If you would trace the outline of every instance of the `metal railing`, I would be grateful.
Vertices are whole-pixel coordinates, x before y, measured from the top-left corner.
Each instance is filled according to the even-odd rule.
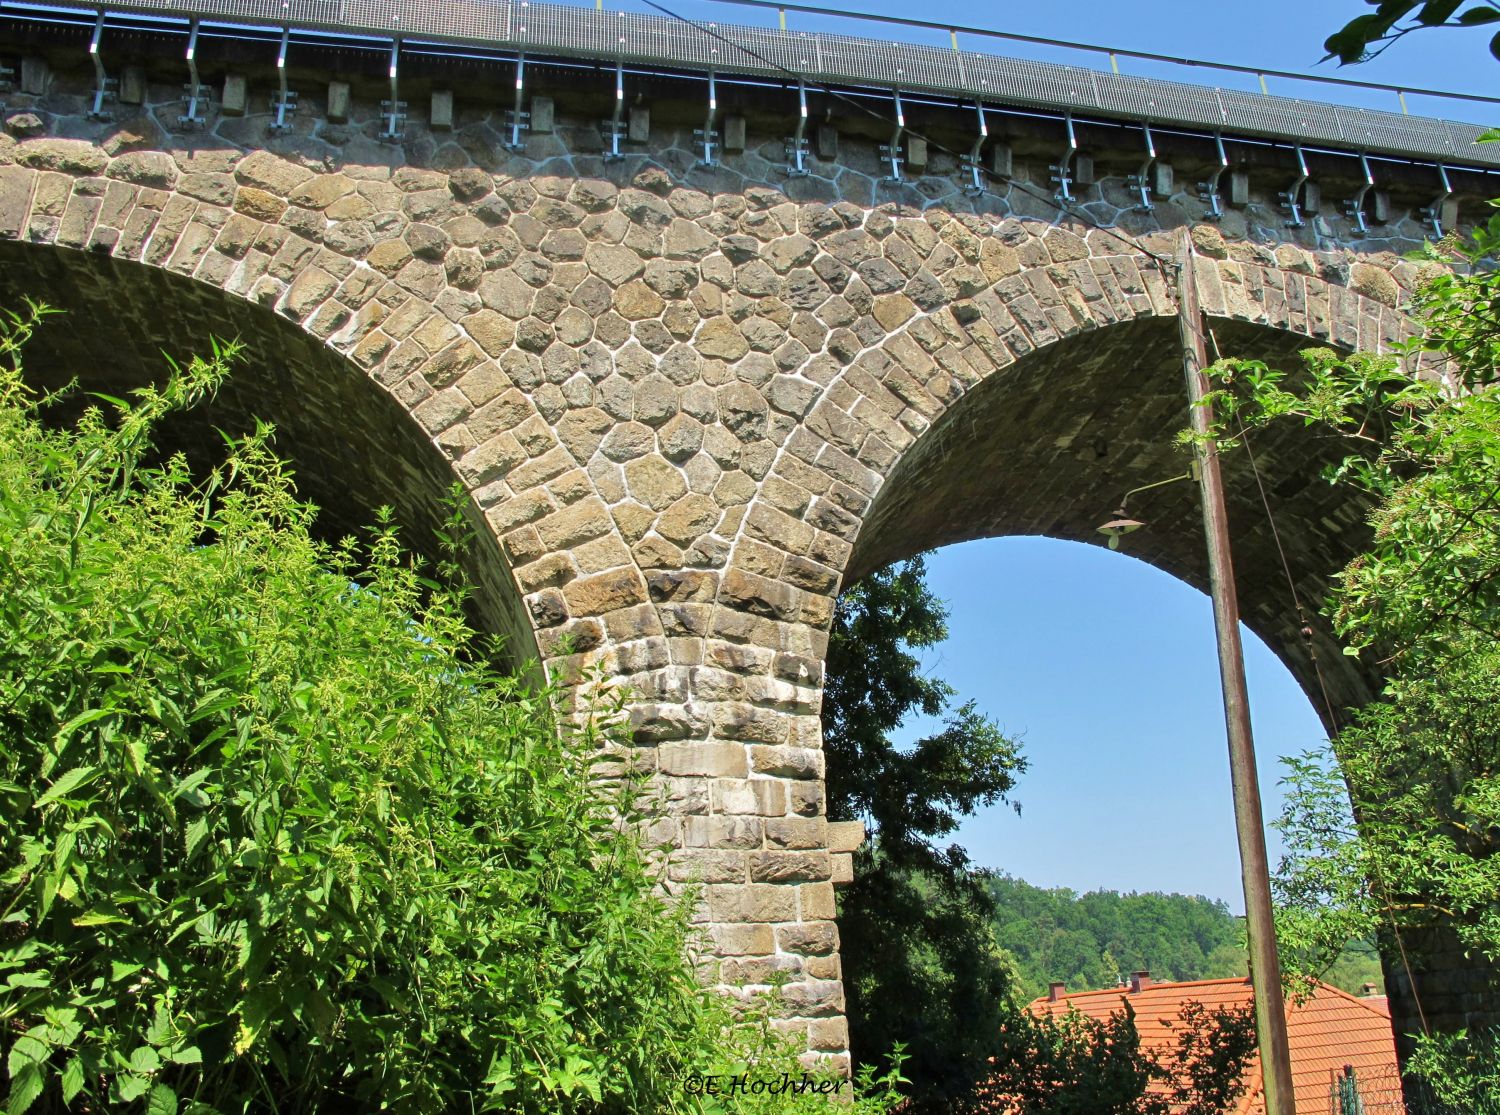
[[[1500,169],[1500,145],[1475,145],[1483,127],[1453,121],[1168,81],[974,52],[823,33],[715,23],[711,29],[670,17],[520,0],[188,0],[113,0],[104,7],[106,32],[113,22],[147,19],[159,27],[199,28],[202,33],[248,26],[291,30],[293,52],[299,32],[317,32],[320,44],[340,39],[368,50],[373,39],[391,49],[393,65],[401,48],[483,50],[536,60],[576,60],[701,77],[738,77],[872,92],[920,94],[951,103],[1093,118],[1137,126],[1141,124],[1334,150],[1354,155],[1386,155],[1440,166]],[[44,5],[4,1],[0,15],[26,19],[28,13],[61,13],[91,28],[101,9],[78,0],[56,0]]]

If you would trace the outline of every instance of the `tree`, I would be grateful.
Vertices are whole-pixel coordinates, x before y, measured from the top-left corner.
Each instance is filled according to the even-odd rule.
[[[1224,430],[1255,430],[1271,422],[1294,420],[1343,441],[1347,454],[1328,478],[1370,502],[1373,543],[1343,569],[1325,610],[1350,653],[1364,658],[1388,680],[1379,700],[1351,713],[1326,754],[1310,754],[1291,764],[1289,803],[1280,823],[1290,849],[1278,878],[1279,924],[1293,969],[1315,973],[1349,938],[1378,936],[1393,955],[1397,943],[1437,933],[1500,965],[1500,664],[1500,397],[1500,283],[1492,266],[1500,246],[1500,215],[1462,242],[1427,247],[1425,258],[1452,268],[1434,273],[1415,301],[1425,332],[1397,357],[1312,351],[1298,379],[1254,362],[1226,362],[1215,369]],[[1446,361],[1446,375],[1408,373],[1432,353]],[[1437,1065],[1443,1051],[1431,1048],[1415,1064]],[[1492,1072],[1489,1083],[1500,1095],[1500,1075]]]
[[[906,1048],[914,1111],[963,1111],[989,1094],[1025,1098],[1024,1112],[1165,1115],[1146,1092],[1153,1081],[1194,1104],[1193,1115],[1210,1115],[1228,1106],[1243,1068],[1243,1061],[1223,1054],[1253,1040],[1253,1027],[1227,1016],[1191,1020],[1170,1064],[1143,1053],[1129,1012],[1104,1024],[1037,1019],[1025,1009],[1014,963],[996,944],[995,879],[971,868],[962,847],[939,845],[974,808],[1007,798],[1025,764],[1018,745],[967,702],[953,709],[954,689],[942,680],[923,675],[914,652],[946,638],[945,608],[926,584],[919,557],[878,571],[841,595],[830,635],[824,713],[830,818],[870,821],[873,837],[856,859],[854,882],[840,895],[839,911],[851,1045],[857,1064],[876,1065],[899,1045]],[[943,730],[902,750],[890,735],[911,711],[948,716]]]
[[[20,344],[38,322],[35,314],[0,330],[0,816],[0,1047],[10,1084],[5,1109],[182,1112],[357,1110],[718,1111],[683,1085],[689,1075],[757,1065],[769,1074],[800,1068],[767,1022],[731,1030],[729,1009],[695,981],[687,909],[663,901],[658,866],[633,835],[645,819],[631,779],[600,779],[619,710],[606,701],[562,715],[560,696],[493,671],[489,647],[463,620],[459,593],[421,574],[384,522],[364,548],[315,541],[312,508],[298,501],[266,427],[231,445],[221,468],[195,479],[180,458],[149,465],[152,431],[162,417],[209,394],[228,376],[236,345],[179,369],[162,388],[87,411],[76,428],[49,428],[19,369]],[[736,1110],[806,1110],[826,1097],[747,1099]],[[886,1107],[889,1090],[875,1087],[861,1111]]]
[[[1375,11],[1355,18],[1326,40],[1325,45],[1329,57],[1337,57],[1342,65],[1359,63],[1379,55],[1400,39],[1418,30],[1438,28],[1480,28],[1500,22],[1500,7],[1491,0],[1365,0]],[[1500,31],[1490,41],[1490,52],[1500,60]]]
[[[835,820],[866,819],[872,838],[857,856],[854,882],[840,893],[839,909],[851,1045],[857,1064],[877,1065],[902,1043],[910,1058],[906,1066],[918,1103],[945,1104],[969,1093],[987,1072],[1007,1010],[1014,976],[993,942],[988,898],[958,845],[940,848],[935,841],[955,831],[959,817],[1007,796],[1025,763],[1018,745],[968,703],[951,709],[955,692],[946,682],[923,675],[913,651],[936,645],[946,637],[945,608],[926,585],[921,557],[875,572],[841,595],[831,629],[823,709],[829,816]],[[948,716],[944,729],[904,751],[890,735],[911,712]]]
[[[1256,1052],[1254,1017],[1251,1009],[1207,1008],[1196,1002],[1185,1003],[1175,1024],[1176,1040],[1163,1051],[1143,1050],[1130,1002],[1122,997],[1122,1008],[1101,1021],[1074,1010],[1060,1016],[1019,1015],[1005,1031],[1007,1048],[985,1090],[998,1107],[1033,1115],[1216,1115],[1229,1110],[1246,1089],[1245,1073]]]
[[[1113,987],[1124,972],[1148,970],[1161,979],[1181,981],[1245,975],[1246,967],[1242,926],[1222,902],[1176,894],[1124,894],[1104,890],[1081,895],[1063,888],[1043,889],[1006,876],[991,876],[984,883],[996,906],[994,915],[998,942],[1016,961],[1027,997],[1043,994],[1049,984],[1059,981],[1076,990]]]

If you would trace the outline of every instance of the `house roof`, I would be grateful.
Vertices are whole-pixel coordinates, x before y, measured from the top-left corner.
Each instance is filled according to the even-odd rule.
[[[1318,1115],[1331,1111],[1331,1086],[1347,1065],[1353,1067],[1369,1111],[1380,1094],[1399,1087],[1395,1045],[1386,998],[1357,998],[1320,981],[1303,1004],[1287,1003],[1287,1026],[1298,1115]],[[1184,1005],[1194,1000],[1207,1008],[1249,1008],[1253,999],[1248,977],[1175,983],[1147,983],[1138,990],[1127,987],[1060,995],[1055,1001],[1043,996],[1029,1004],[1032,1012],[1061,1016],[1073,1009],[1101,1021],[1122,1010],[1127,1001],[1135,1011],[1136,1025],[1144,1050],[1163,1050],[1175,1041],[1173,1028]],[[1235,1109],[1235,1115],[1265,1115],[1258,1054],[1246,1070],[1252,1084]]]

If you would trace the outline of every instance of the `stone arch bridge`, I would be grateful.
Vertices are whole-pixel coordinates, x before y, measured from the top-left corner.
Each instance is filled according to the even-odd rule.
[[[437,52],[337,38],[325,18],[279,40],[226,0],[213,9],[131,3],[107,17],[5,5],[0,60],[11,73],[0,152],[0,297],[38,296],[70,312],[44,328],[27,359],[35,373],[117,392],[162,371],[161,351],[190,353],[212,334],[245,338],[253,359],[213,405],[176,433],[190,450],[219,427],[268,417],[334,532],[358,529],[389,503],[418,548],[430,547],[448,485],[460,481],[478,541],[468,559],[483,622],[555,677],[591,663],[632,688],[636,744],[666,793],[674,881],[699,880],[710,978],[741,991],[785,977],[786,1027],[820,1054],[847,1057],[834,896],[860,835],[826,819],[819,713],[826,634],[838,589],[887,562],[941,544],[1001,533],[1087,540],[1124,491],[1180,470],[1170,439],[1185,419],[1168,257],[1177,227],[1192,226],[1202,302],[1223,352],[1286,362],[1310,344],[1378,350],[1410,332],[1401,308],[1419,274],[1400,254],[1495,190],[1487,162],[1455,146],[1456,125],[1389,146],[1373,191],[1353,148],[1314,151],[1249,130],[1223,155],[1212,130],[1159,131],[1155,161],[1141,166],[1140,129],[1107,114],[995,113],[973,163],[951,156],[971,111],[930,94],[894,136],[842,111],[827,91],[804,131],[796,85],[720,84],[716,116],[703,120],[703,75],[634,66],[626,99],[622,63],[532,63],[509,108],[515,60]],[[1298,589],[1310,601],[1363,538],[1362,510],[1313,480],[1327,447],[1286,433],[1259,448]],[[1244,613],[1310,690],[1314,679],[1256,494],[1230,462],[1230,497]],[[1206,579],[1195,501],[1184,486],[1153,493],[1131,551],[1197,586]],[[1415,980],[1429,1023],[1452,1028],[1493,1012],[1494,976],[1435,946],[1418,958]],[[1355,705],[1373,689],[1320,631],[1335,702]],[[1397,1025],[1413,1029],[1412,982],[1393,970]],[[1347,214],[1320,196],[1358,198]]]

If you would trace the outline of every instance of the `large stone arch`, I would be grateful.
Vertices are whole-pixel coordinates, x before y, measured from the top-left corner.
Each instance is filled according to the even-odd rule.
[[[860,352],[827,387],[770,472],[794,485],[821,472],[826,495],[821,517],[838,542],[823,542],[828,566],[845,586],[877,567],[933,546],[1001,534],[1040,534],[1103,545],[1097,530],[1128,490],[1182,473],[1187,457],[1172,441],[1186,421],[1171,261],[1111,252],[1024,269],[934,315],[914,316]],[[1392,306],[1350,288],[1348,272],[1291,249],[1229,248],[1213,229],[1199,229],[1198,239],[1218,258],[1199,258],[1198,275],[1212,342],[1220,352],[1296,369],[1300,350],[1317,346],[1378,351],[1411,335],[1411,323]],[[1363,509],[1316,479],[1337,449],[1323,438],[1286,429],[1258,436],[1256,459],[1301,601],[1316,631],[1314,643],[1336,709],[1368,700],[1371,681],[1336,650],[1316,613],[1332,572],[1342,567],[1364,539]],[[1238,576],[1246,620],[1279,652],[1327,719],[1305,638],[1247,454],[1227,458],[1232,515],[1237,525]],[[1207,585],[1196,492],[1186,485],[1134,496],[1133,508],[1149,525],[1124,543],[1130,552],[1203,589]],[[1164,236],[1150,242],[1165,255],[1172,242]],[[1096,233],[1090,246],[1118,249]],[[745,556],[756,559],[753,535]]]
[[[319,507],[318,530],[329,538],[366,537],[380,507],[390,507],[404,543],[430,564],[438,560],[452,484],[462,481],[451,445],[433,437],[419,424],[413,404],[377,363],[371,375],[297,314],[291,294],[280,303],[243,289],[243,275],[224,271],[203,275],[168,265],[178,256],[141,236],[141,258],[109,254],[96,238],[85,252],[65,237],[34,236],[30,241],[0,240],[0,305],[16,311],[26,299],[41,301],[62,314],[44,319],[24,354],[28,377],[49,389],[77,384],[56,410],[62,418],[89,404],[92,391],[125,397],[134,389],[165,377],[170,363],[207,351],[211,339],[242,341],[246,349],[239,369],[212,399],[169,421],[162,431],[163,452],[184,451],[195,465],[209,467],[223,457],[222,435],[243,436],[261,419],[276,426],[274,449],[291,460],[299,493]],[[510,567],[477,505],[468,497],[460,504],[470,521],[469,544],[460,559],[475,590],[471,603],[481,628],[502,638],[505,657],[514,668],[537,667],[538,641]],[[239,230],[250,244],[267,231],[248,223]]]
[[[838,589],[891,561],[947,543],[1012,534],[1035,534],[1103,545],[1097,529],[1128,490],[1182,473],[1188,459],[1172,438],[1187,422],[1171,263],[1113,251],[1108,253],[1032,266],[925,314],[909,303],[888,314],[890,332],[870,337],[833,373],[782,450],[747,512],[715,600],[706,657],[716,667],[696,692],[704,719],[750,746],[752,770],[790,775],[789,801],[822,800],[818,698],[831,602]],[[1342,454],[1336,441],[1290,425],[1255,437],[1255,469],[1243,451],[1225,458],[1238,586],[1245,619],[1283,659],[1329,726],[1379,691],[1379,677],[1341,653],[1318,609],[1332,577],[1367,539],[1366,510],[1318,478]],[[1216,230],[1198,228],[1198,281],[1213,342],[1221,352],[1293,370],[1307,347],[1381,351],[1413,334],[1413,323],[1397,309],[1407,294],[1388,271],[1389,287],[1336,261],[1291,249],[1226,243]],[[1397,1034],[1469,1024],[1491,1011],[1480,989],[1495,977],[1439,939],[1415,941],[1411,971],[1387,957]],[[1123,548],[1203,590],[1207,583],[1197,486],[1182,483],[1135,496],[1130,510],[1149,522]],[[790,853],[819,825],[810,808],[804,821],[763,820],[766,843]],[[1171,239],[1147,240],[1165,254]],[[1306,611],[1298,613],[1287,572]],[[1414,270],[1394,270],[1410,283]]]

